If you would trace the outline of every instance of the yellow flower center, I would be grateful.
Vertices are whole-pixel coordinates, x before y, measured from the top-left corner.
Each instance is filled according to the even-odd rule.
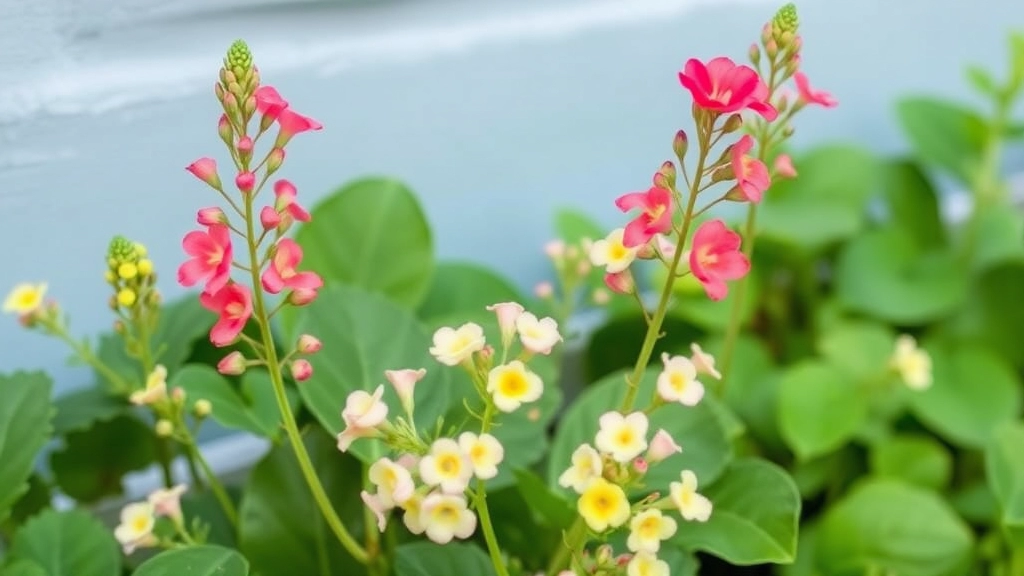
[[[469,452],[471,459],[476,463],[481,461],[485,459],[487,455],[487,450],[485,446],[481,443],[477,441],[472,447]]]
[[[623,446],[627,446],[633,444],[635,440],[635,435],[632,429],[628,427],[622,427],[616,435],[616,440],[619,444]]]
[[[243,315],[244,311],[244,306],[240,303],[235,302],[229,304],[225,307],[225,311],[227,314],[227,316],[233,319],[238,319]]]
[[[620,243],[612,243],[609,247],[609,252],[610,260],[615,261],[621,260],[627,257],[628,253],[628,249],[624,245]]]
[[[609,519],[615,512],[619,503],[619,496],[612,485],[601,485],[593,488],[585,493],[583,497],[584,501],[583,505],[590,513],[590,515],[597,517],[603,520]]]
[[[661,521],[659,517],[655,516],[649,516],[642,521],[638,527],[638,532],[643,539],[656,539],[660,534]]]
[[[718,260],[717,254],[712,254],[709,246],[702,246],[698,249],[697,256],[697,260],[704,266],[714,265]]]
[[[461,460],[458,455],[449,453],[438,456],[436,461],[438,470],[445,476],[457,476],[461,470],[462,466]]]
[[[501,394],[507,397],[514,398],[520,397],[526,393],[528,386],[525,376],[520,371],[505,371],[501,376],[498,384],[498,388]]]
[[[38,306],[40,299],[39,294],[33,290],[27,290],[18,295],[16,299],[17,306],[20,308],[34,308]]]
[[[441,504],[436,507],[433,512],[434,518],[442,523],[454,523],[458,522],[459,516],[459,510],[454,505],[448,504]]]
[[[142,533],[148,531],[150,521],[148,517],[142,515],[138,515],[132,519],[131,524],[131,528],[137,533]]]
[[[688,382],[687,378],[680,372],[676,371],[671,373],[669,377],[669,382],[671,386],[675,391],[679,392],[683,392],[687,386]]]

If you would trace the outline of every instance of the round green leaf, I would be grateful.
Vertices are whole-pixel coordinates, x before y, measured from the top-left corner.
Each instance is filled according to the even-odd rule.
[[[411,312],[377,294],[350,286],[334,286],[323,290],[315,302],[299,310],[297,332],[313,334],[322,341],[324,351],[309,358],[314,370],[313,376],[298,388],[305,404],[332,435],[341,432],[345,426],[340,415],[348,395],[355,390],[373,391],[378,385],[385,384],[384,400],[389,405],[389,414],[397,416],[402,414],[401,404],[394,390],[386,381],[384,371],[389,370],[427,368],[426,376],[415,387],[415,420],[420,428],[432,428],[452,403],[454,387],[450,377],[455,369],[441,365],[430,355],[431,337]],[[360,439],[352,445],[351,452],[368,463],[375,461],[383,454],[383,445],[377,440]]]
[[[997,352],[1018,367],[1024,366],[1024,347],[1019,344],[1024,341],[1024,307],[1013,305],[1024,291],[1024,264],[1008,262],[985,270],[975,280],[971,290],[971,294],[960,314],[951,321],[948,329],[959,337],[976,340],[987,348]]]
[[[908,231],[920,247],[940,247],[946,244],[946,234],[939,207],[938,196],[933,185],[917,163],[907,160],[891,160],[886,163],[882,172],[883,182],[883,190],[889,213],[889,220],[897,226]]]
[[[685,468],[693,470],[702,484],[710,483],[720,475],[732,457],[732,448],[723,423],[709,403],[717,401],[708,394],[702,402],[693,407],[671,404],[660,408],[650,416],[649,437],[663,427],[683,449],[682,453],[674,455],[652,467],[644,481],[650,490],[666,493],[670,482],[679,481],[679,471]],[[623,372],[607,376],[590,387],[566,410],[561,419],[551,448],[548,471],[548,482],[556,487],[558,478],[570,464],[572,454],[582,443],[593,445],[600,415],[617,410],[622,401],[626,386]],[[642,380],[637,398],[642,407],[653,395],[659,370],[649,370]]]
[[[942,444],[930,437],[921,435],[901,435],[892,437],[872,447],[870,458],[871,469],[876,476],[902,480],[910,484],[938,490],[947,486],[952,476],[952,458],[949,452]]]
[[[51,430],[50,421],[52,414],[50,398],[52,383],[43,372],[17,372],[11,375],[0,375],[0,464],[0,523],[6,518],[14,504],[29,488],[27,481],[33,470],[37,453],[48,439]]]
[[[849,309],[902,325],[922,324],[939,318],[953,311],[966,298],[968,278],[957,265],[953,254],[943,250],[922,251],[907,231],[900,228],[893,227],[874,230],[854,238],[839,256],[835,273],[836,289],[840,301]]]
[[[986,123],[977,113],[958,104],[927,97],[907,97],[897,102],[897,114],[901,124],[916,153],[922,160],[939,166],[958,178],[963,184],[970,184],[979,165],[981,152],[984,148],[987,131]]]
[[[47,572],[37,563],[28,560],[18,559],[5,566],[0,566],[0,576],[47,576]]]
[[[932,492],[912,487],[894,480],[874,480],[862,484],[837,503],[826,513],[817,535],[816,552],[818,566],[829,576],[861,576],[873,570],[878,573],[894,573],[903,576],[950,576],[964,574],[970,561],[973,542],[972,532],[940,497]]]
[[[185,363],[192,351],[195,341],[206,334],[214,323],[215,316],[200,304],[199,299],[196,294],[188,294],[162,307],[158,327],[151,340],[159,351],[155,361],[165,366],[170,374],[174,373],[178,367]]]
[[[122,479],[127,473],[144,469],[154,462],[156,457],[156,440],[151,427],[132,415],[124,414],[107,421],[99,421],[86,430],[70,433],[65,438],[65,447],[51,454],[50,462],[57,484],[66,495],[84,502],[94,502],[111,495],[119,495],[123,493]]]
[[[818,343],[819,351],[834,365],[844,370],[852,377],[860,381],[877,377],[887,370],[889,361],[895,348],[895,335],[889,327],[879,323],[862,320],[843,320],[828,327]]]
[[[868,413],[867,398],[845,372],[831,364],[815,360],[808,360],[792,366],[784,372],[780,383],[778,421],[781,434],[800,459],[809,459],[835,450],[851,439],[865,421]]]
[[[254,468],[250,474],[240,506],[239,542],[241,550],[251,563],[254,572],[266,576],[320,575],[325,576],[361,576],[366,571],[344,550],[327,525],[302,475],[290,445],[283,444],[274,447]],[[305,435],[304,444],[319,478],[330,500],[344,523],[360,541],[364,507],[359,495],[362,486],[361,465],[354,459],[338,452],[335,441],[316,426]]]
[[[713,510],[708,522],[680,522],[675,540],[689,549],[708,552],[735,565],[749,565],[767,563],[790,563],[796,556],[797,530],[801,507],[801,498],[795,483],[784,470],[767,461],[753,458],[743,458],[732,462],[722,477],[705,489],[699,490],[713,502]]]
[[[48,576],[121,576],[121,551],[110,530],[97,519],[82,510],[59,512],[48,510],[26,522],[15,534],[9,553],[12,558],[28,560],[42,567]]]
[[[524,298],[507,279],[484,267],[475,264],[460,262],[443,262],[438,264],[428,293],[418,312],[420,318],[429,319],[467,312],[485,310],[487,306],[502,302],[514,302],[525,303]]]
[[[979,346],[937,343],[924,346],[931,356],[933,367],[933,385],[929,388],[911,395],[911,408],[915,415],[931,428],[955,444],[970,447],[983,447],[988,443],[994,430],[1002,424],[1013,420],[1021,411],[1022,393],[1020,379],[1006,363],[992,352]]]
[[[739,416],[746,428],[750,430],[758,442],[773,449],[783,447],[775,415],[777,407],[779,372],[773,365],[768,351],[759,339],[742,336],[737,339],[724,399],[726,404]],[[724,342],[724,338],[716,338],[705,343],[704,350],[716,357],[721,357]],[[713,389],[718,383],[711,381]]]
[[[456,575],[489,576],[496,573],[487,554],[480,548],[471,544],[455,542],[443,545],[420,541],[403,544],[396,549],[395,568],[395,576],[451,576]]]
[[[85,430],[95,422],[108,420],[127,411],[130,405],[126,401],[124,397],[110,394],[107,390],[97,385],[92,385],[59,396],[53,401],[56,412],[53,422],[55,436],[62,436],[71,432]]]
[[[1007,528],[1019,534],[1024,533],[1024,449],[1024,424],[1018,422],[1001,427],[997,430],[985,451],[986,477],[999,503],[1002,514],[1001,522]]]
[[[419,304],[429,287],[434,268],[433,245],[429,226],[419,203],[411,191],[401,182],[384,178],[367,178],[350,183],[320,202],[312,211],[312,221],[303,225],[295,237],[305,250],[304,269],[316,270],[330,287],[334,280],[384,294],[394,301],[411,308]]]
[[[977,234],[974,245],[973,263],[976,270],[982,270],[1007,262],[1020,263],[1024,262],[1024,214],[1013,205],[1005,204],[980,207],[978,212],[973,216],[976,220],[973,232]],[[964,233],[973,233],[969,230]]]
[[[236,389],[212,367],[198,364],[188,364],[172,375],[170,385],[184,389],[190,403],[203,399],[208,400],[212,407],[211,417],[224,427],[247,431],[266,438],[275,438],[280,435],[281,419],[273,387],[268,372],[261,370],[249,370],[242,376],[240,390]],[[294,392],[288,389],[292,407],[296,405]]]
[[[248,561],[237,551],[218,546],[207,545],[175,550],[166,551],[146,561],[133,572],[133,576],[247,576],[249,572]]]

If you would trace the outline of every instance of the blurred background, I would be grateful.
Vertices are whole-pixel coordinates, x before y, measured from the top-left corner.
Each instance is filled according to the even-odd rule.
[[[20,281],[45,282],[70,314],[75,335],[91,335],[110,328],[103,260],[111,235],[119,233],[146,244],[161,273],[160,288],[169,300],[182,293],[173,276],[182,259],[179,239],[194,226],[195,210],[217,199],[183,169],[198,156],[225,157],[215,129],[220,110],[212,89],[224,50],[236,37],[248,40],[266,82],[277,86],[295,109],[323,121],[325,131],[295,139],[283,175],[294,180],[307,207],[353,177],[383,173],[404,180],[420,197],[433,228],[438,256],[487,262],[527,289],[550,273],[540,248],[551,235],[551,210],[564,206],[579,208],[608,225],[617,221],[614,196],[646,187],[655,168],[671,156],[671,135],[687,125],[689,100],[675,77],[686,58],[728,55],[740,61],[762,25],[782,3],[777,0],[556,0],[552,1],[372,0],[0,0],[0,228],[8,239],[0,274],[0,291]],[[810,110],[799,118],[794,148],[843,139],[886,154],[907,149],[893,111],[896,97],[916,92],[976,101],[963,77],[964,66],[977,62],[997,71],[1006,69],[1006,31],[1024,23],[1024,4],[1016,0],[862,0],[855,2],[799,1],[805,71],[815,86],[835,94],[841,104],[835,111]],[[63,367],[65,348],[58,341],[25,332],[10,317],[0,323],[0,371],[46,368],[62,389],[88,383],[89,371]],[[1009,157],[1010,171],[1024,170],[1024,157]]]

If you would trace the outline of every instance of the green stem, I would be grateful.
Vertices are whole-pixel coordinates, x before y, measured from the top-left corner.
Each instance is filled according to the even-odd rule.
[[[973,257],[982,223],[980,219],[987,207],[997,205],[1005,199],[1005,192],[1000,181],[1001,161],[1003,150],[1003,136],[1010,112],[1009,104],[1001,98],[997,103],[993,118],[988,127],[988,132],[983,149],[979,170],[972,179],[971,186],[974,197],[974,204],[971,215],[966,225],[964,241],[960,259],[967,265]]]
[[[724,397],[735,349],[741,326],[742,305],[746,295],[746,290],[750,275],[748,273],[744,278],[740,279],[734,287],[734,294],[722,350],[719,360],[719,368],[721,375],[720,385],[718,389],[718,397]],[[744,240],[743,253],[749,261],[752,255],[755,242],[757,204],[751,202],[748,206],[747,216],[742,236]]]
[[[385,562],[386,558],[380,553],[380,533],[377,526],[376,515],[368,506],[363,506],[363,510],[365,530],[365,548],[369,557],[375,559],[367,565],[369,576],[387,576],[387,568]],[[362,464],[362,475],[364,488],[368,491],[372,488],[372,484],[369,480],[368,475],[368,465]]]
[[[238,514],[233,502],[227,493],[223,485],[214,473],[206,460],[202,455],[192,438],[188,437],[186,442],[187,450],[192,456],[191,460],[197,463],[202,470],[206,478],[210,488],[233,528],[238,526]]]
[[[257,253],[257,247],[253,240],[257,237],[254,229],[253,204],[254,193],[246,197],[245,205],[246,237],[250,262],[250,272],[254,296],[254,315],[260,330],[266,362],[279,411],[281,415],[286,434],[297,459],[302,474],[320,511],[329,527],[341,544],[355,560],[364,565],[371,561],[367,552],[347,530],[332,505],[317,475],[304,444],[286,395],[281,368],[272,336],[260,280],[261,261]]]
[[[587,532],[585,524],[581,517],[577,519],[568,532],[563,546],[559,547],[557,552],[550,562],[546,571],[546,576],[556,576],[557,573],[569,564],[571,555],[585,544]]]
[[[498,544],[487,502],[485,480],[477,480],[477,487],[475,493],[474,503],[480,520],[480,524],[487,547],[489,556],[498,576],[509,576],[509,572],[501,556],[501,550]],[[481,434],[487,433],[491,426],[495,409],[493,400],[487,395],[484,399],[486,404],[481,424]]]

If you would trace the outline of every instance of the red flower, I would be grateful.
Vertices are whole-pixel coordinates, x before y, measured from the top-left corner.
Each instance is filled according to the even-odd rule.
[[[679,77],[681,84],[690,91],[697,106],[706,110],[719,113],[731,113],[749,109],[760,114],[768,121],[773,121],[777,116],[777,111],[768,101],[768,88],[753,69],[744,65],[737,65],[730,59],[723,56],[710,60],[707,65],[696,59],[689,59]]]
[[[225,224],[216,224],[208,227],[208,231],[191,231],[183,238],[183,248],[192,258],[181,265],[178,271],[178,280],[181,285],[190,287],[205,279],[207,283],[204,289],[204,293],[215,293],[222,289],[229,281],[233,259],[230,232]]]
[[[200,303],[206,308],[218,314],[219,318],[210,331],[210,340],[216,347],[223,347],[232,344],[244,328],[252,313],[252,304],[250,292],[245,286],[233,282],[214,293],[204,293],[200,295]]]
[[[653,187],[644,192],[636,192],[623,195],[616,200],[616,205],[622,212],[627,212],[635,208],[639,208],[643,211],[626,225],[623,240],[623,245],[628,248],[632,248],[644,245],[657,234],[666,233],[672,229],[672,213],[673,203],[672,194],[667,188]]]
[[[750,264],[747,258],[740,251],[741,237],[736,233],[728,229],[722,221],[716,219],[704,223],[696,231],[693,238],[693,246],[689,256],[690,268],[694,275],[702,284],[708,297],[717,301],[725,297],[728,289],[725,281],[740,279],[749,272]]]

